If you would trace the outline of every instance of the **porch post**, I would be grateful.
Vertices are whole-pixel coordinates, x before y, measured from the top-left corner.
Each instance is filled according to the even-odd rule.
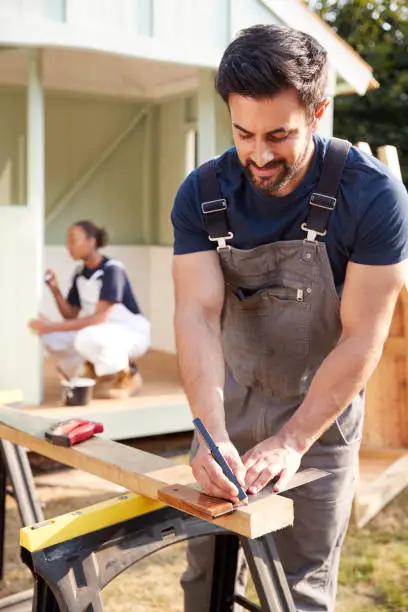
[[[26,151],[27,161],[27,204],[28,212],[32,222],[32,229],[36,254],[35,261],[35,276],[34,283],[36,303],[39,309],[44,287],[43,279],[44,263],[44,232],[45,210],[45,161],[44,157],[45,145],[45,121],[43,80],[42,69],[42,50],[36,49],[31,49],[27,51],[28,73],[27,96],[27,147]],[[40,340],[36,340],[38,345],[36,350],[32,386],[33,395],[37,396],[37,401],[42,401],[43,393],[43,376],[42,351]]]
[[[214,89],[214,75],[212,71],[208,70],[200,70],[199,77],[198,100],[198,163],[200,164],[213,157],[217,154],[217,147],[216,126],[217,120],[216,93]]]

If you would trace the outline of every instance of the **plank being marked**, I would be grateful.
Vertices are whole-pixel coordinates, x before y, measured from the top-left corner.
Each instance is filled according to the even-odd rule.
[[[190,485],[194,486],[195,482],[190,466],[178,464],[170,460],[96,436],[85,442],[70,448],[55,446],[44,439],[44,432],[50,427],[56,424],[59,420],[31,415],[22,410],[0,406],[0,437],[66,465],[85,471],[122,486],[141,495],[157,500],[159,490],[175,483]],[[248,506],[237,508],[233,513],[211,520],[216,524],[248,538],[255,538],[293,524],[293,502],[289,499],[272,493],[252,500]]]

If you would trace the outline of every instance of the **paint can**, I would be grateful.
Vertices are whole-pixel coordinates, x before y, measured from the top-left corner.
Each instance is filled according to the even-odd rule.
[[[93,391],[95,384],[95,380],[88,378],[78,378],[70,378],[69,381],[63,380],[61,382],[61,398],[63,405],[70,406],[81,406],[89,404],[92,399]]]

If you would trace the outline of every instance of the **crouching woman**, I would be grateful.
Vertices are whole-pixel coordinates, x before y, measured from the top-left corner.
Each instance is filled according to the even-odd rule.
[[[69,228],[67,234],[67,247],[72,259],[83,262],[76,271],[66,298],[61,292],[55,274],[51,269],[46,272],[46,282],[53,295],[57,306],[64,320],[55,322],[44,318],[31,320],[28,325],[31,330],[41,335],[44,343],[49,352],[56,357],[60,367],[68,377],[81,375],[96,378],[95,391],[99,397],[119,398],[133,395],[141,387],[141,380],[135,360],[148,350],[150,343],[150,323],[141,313],[124,266],[120,261],[106,257],[98,251],[108,243],[107,232],[90,221],[79,221]]]

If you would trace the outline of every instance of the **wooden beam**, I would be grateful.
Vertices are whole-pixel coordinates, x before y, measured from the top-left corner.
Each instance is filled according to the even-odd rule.
[[[408,451],[395,461],[386,469],[373,481],[366,485],[362,485],[358,495],[358,507],[357,526],[362,527],[368,523],[374,516],[408,486]]]
[[[359,141],[354,145],[362,151],[367,154],[372,155],[372,151],[370,146],[368,143],[361,141]]]
[[[195,483],[190,466],[177,464],[173,461],[96,436],[85,442],[70,448],[53,445],[44,439],[44,432],[59,421],[53,419],[34,416],[28,411],[0,406],[0,437],[64,464],[90,473],[125,487],[130,490],[153,499],[158,499],[159,490],[175,483],[194,485]],[[293,524],[293,502],[289,499],[272,493],[262,496],[262,491],[259,499],[253,498],[248,506],[237,509],[231,514],[212,520],[218,525],[249,538],[255,538]]]
[[[377,148],[377,153],[378,159],[390,168],[397,178],[402,181],[402,177],[400,165],[398,157],[398,153],[396,147],[392,145],[385,145]]]
[[[404,456],[408,454],[408,449],[403,447],[397,448],[371,447],[367,446],[362,446],[360,450],[359,456],[361,461],[368,460],[366,461],[381,459],[388,460],[391,462],[395,461]]]
[[[396,357],[406,357],[408,351],[407,342],[405,336],[397,337],[394,336],[387,339],[384,345],[384,354]],[[404,317],[404,325],[408,326],[408,315],[405,322],[405,315]],[[408,338],[408,332],[406,337]]]

